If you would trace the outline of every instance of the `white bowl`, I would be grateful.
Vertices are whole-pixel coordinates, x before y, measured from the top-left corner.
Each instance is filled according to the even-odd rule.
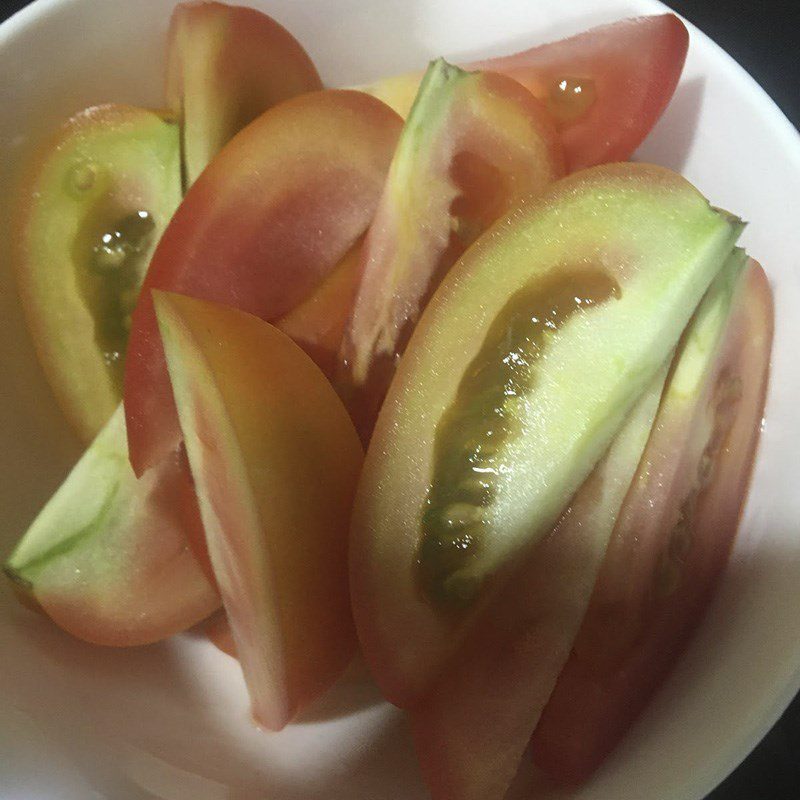
[[[800,140],[796,131],[746,73],[691,25],[691,47],[685,73],[672,104],[638,155],[681,171],[714,202],[751,220],[743,242],[765,266],[775,288],[777,323],[772,380],[764,431],[748,506],[725,580],[689,652],[621,746],[589,785],[573,795],[587,800],[692,800],[704,795],[738,764],[777,718],[800,686],[800,497],[795,478],[800,443],[797,403],[800,398],[800,307],[798,199],[800,195]],[[214,800],[268,797],[272,800],[414,800],[425,797],[402,716],[382,702],[361,675],[346,678],[307,718],[278,735],[259,732],[249,724],[243,681],[234,662],[191,633],[154,647],[115,652],[81,644],[16,604],[3,585],[0,608],[0,797],[8,798]],[[173,0],[40,0],[0,27],[0,187],[9,187],[14,167],[37,138],[79,108],[108,100],[159,106],[165,32]],[[626,16],[664,12],[654,0],[507,0],[503,3],[474,0],[261,0],[251,3],[275,15],[308,47],[327,83],[351,85],[420,65],[439,53],[458,59],[511,51]],[[79,450],[60,417],[38,368],[20,314],[5,252],[0,254],[0,414],[0,495],[4,520],[0,549],[5,553],[76,459]],[[0,226],[8,220],[8,209],[0,207]],[[523,779],[514,794],[525,797]]]

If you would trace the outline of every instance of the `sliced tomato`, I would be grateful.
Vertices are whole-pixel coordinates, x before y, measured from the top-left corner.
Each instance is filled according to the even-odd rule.
[[[699,622],[727,559],[745,497],[763,411],[773,327],[772,301],[768,281],[757,263],[751,262],[735,289],[729,321],[712,366],[700,376],[690,362],[679,362],[663,400],[655,428],[610,543],[584,623],[532,740],[536,764],[559,782],[574,783],[585,780],[615,746],[673,666]],[[696,363],[704,362],[700,347]]]
[[[434,800],[457,797],[461,800],[501,800],[518,767],[543,708],[570,653],[571,645],[581,624],[610,535],[648,439],[659,404],[667,372],[666,364],[631,414],[605,456],[575,496],[559,524],[523,562],[496,601],[487,609],[462,648],[446,667],[441,678],[411,709],[412,728],[422,771]]]
[[[171,109],[183,120],[183,161],[186,181],[191,184],[215,155],[233,136],[267,109],[296,95],[323,88],[313,62],[297,40],[271,17],[254,9],[215,2],[186,2],[178,5],[173,13],[169,32],[167,58],[167,99]]]
[[[361,248],[364,240],[359,240],[345,256],[339,264],[309,297],[275,322],[276,326],[290,337],[307,353],[330,379],[335,375],[338,356],[344,333],[353,305],[361,275]]]
[[[278,329],[236,309],[168,293],[155,292],[155,306],[203,520],[210,557],[252,703],[254,719],[275,731],[332,684],[352,657],[356,639],[350,608],[347,574],[347,550],[350,510],[363,456],[358,438],[344,407],[328,381],[303,351]]]
[[[688,32],[678,16],[666,14],[634,18],[592,29],[571,38],[538,46],[514,55],[475,62],[467,68],[499,72],[515,78],[546,104],[557,121],[569,171],[575,171],[588,166],[628,159],[649,133],[671,99],[683,68],[688,47]],[[404,116],[409,112],[420,73],[384,79],[364,89],[388,104]]]
[[[523,196],[535,195],[564,173],[562,153],[555,128],[541,104],[512,79],[493,73],[466,72],[440,59],[429,67],[397,146],[384,190],[362,252],[361,281],[343,341],[340,388],[363,439],[367,442],[396,365],[423,307],[451,266],[474,240]]]
[[[522,209],[515,209],[473,244],[445,277],[416,326],[383,405],[367,453],[352,523],[351,584],[354,611],[365,658],[384,694],[399,706],[411,706],[438,676],[472,624],[476,612],[503,583],[507,569],[553,527],[574,494],[604,454],[633,405],[677,343],[696,306],[738,237],[741,224],[729,215],[714,211],[696,189],[676,174],[649,164],[616,164],[593,168],[559,181]],[[546,354],[524,378],[526,388],[505,390],[500,365],[516,365],[516,341],[527,347],[536,325],[547,325]],[[560,316],[569,302],[587,309],[562,325]],[[431,489],[435,484],[453,492],[440,502]],[[438,540],[430,535],[440,523],[445,533]]]
[[[181,463],[179,453],[173,453],[137,481],[128,465],[123,411],[120,406],[37,517],[4,567],[23,597],[43,611],[63,629],[81,639],[97,644],[117,646],[141,645],[157,641],[196,624],[220,606],[219,594],[186,542],[202,537],[197,501],[186,482],[188,475]],[[185,504],[175,501],[185,496]]]
[[[43,368],[64,414],[84,442],[92,441],[120,404],[124,358],[131,313],[152,253],[181,199],[179,127],[154,112],[122,105],[106,105],[86,109],[65,122],[37,153],[23,175],[12,203],[16,215],[9,240],[23,311]]]
[[[511,56],[481,62],[474,67],[499,71],[516,79],[547,104],[558,123],[570,172],[605,162],[627,160],[643,141],[666,107],[674,92],[683,68],[688,47],[688,31],[679,18],[672,14],[629,19],[593,29],[562,41],[543,45]]]
[[[267,320],[279,319],[314,291],[365,231],[374,213],[401,126],[400,118],[384,104],[361,92],[330,90],[302,95],[272,108],[233,139],[191,187],[157,247],[145,281],[143,294],[134,312],[125,377],[125,406],[132,463],[137,474],[173,448],[181,436],[153,308],[151,289],[164,289],[235,306]]]

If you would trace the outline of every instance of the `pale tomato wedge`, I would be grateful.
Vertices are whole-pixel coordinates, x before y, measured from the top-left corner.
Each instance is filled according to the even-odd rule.
[[[180,431],[152,303],[151,289],[163,289],[231,305],[267,320],[277,320],[310,295],[363,234],[373,217],[401,126],[400,118],[382,103],[362,92],[331,90],[301,95],[272,108],[238,135],[219,154],[189,190],[156,249],[133,319],[125,376],[125,405],[131,460],[137,475],[180,441]]]
[[[575,496],[559,524],[521,564],[499,597],[485,612],[464,645],[451,660],[434,686],[411,709],[412,728],[423,775],[434,800],[499,800],[504,797],[580,627],[610,535],[652,429],[667,373],[666,364],[642,397],[605,456]]]
[[[202,517],[209,554],[257,722],[276,731],[332,684],[353,656],[356,638],[350,609],[347,572],[347,549],[350,509],[363,456],[356,432],[332,386],[304,352],[277,328],[236,309],[168,293],[155,292],[155,305]]]
[[[220,599],[213,583],[187,542],[203,537],[197,505],[180,450],[173,453],[137,481],[128,462],[123,410],[120,405],[22,538],[4,567],[23,599],[42,610],[63,629],[84,641],[111,646],[129,646],[153,643],[196,624],[220,606]]]
[[[44,372],[66,417],[84,443],[93,440],[117,408],[122,396],[122,380],[130,317],[151,256],[181,198],[179,126],[152,111],[121,105],[104,105],[86,109],[69,119],[37,152],[21,177],[12,204],[15,211],[9,241],[23,311]]]
[[[252,8],[213,2],[183,2],[174,9],[170,25],[167,53],[167,101],[173,112],[181,118],[183,130],[183,163],[185,180],[189,186],[219,151],[232,137],[266,110],[294,96],[323,88],[314,64],[295,37],[271,17]]]
[[[619,741],[675,663],[698,624],[728,557],[746,494],[764,406],[773,328],[773,309],[769,285],[761,267],[751,260],[742,274],[722,291],[731,293],[728,322],[716,345],[712,333],[726,299],[719,296],[717,309],[706,307],[705,330],[686,342],[662,403],[652,436],[612,537],[586,616],[570,657],[532,739],[536,764],[558,782],[575,783],[585,780]]]
[[[363,439],[367,441],[394,372],[394,368],[427,301],[449,269],[477,237],[524,196],[536,195],[564,173],[563,156],[554,125],[541,104],[513,80],[495,73],[466,72],[440,59],[430,65],[400,138],[376,214],[365,239],[361,260],[361,280],[342,344],[342,369],[337,383]]]
[[[354,512],[351,542],[351,580],[353,605],[364,655],[382,691],[393,703],[408,707],[432,684],[471,626],[477,609],[490,601],[512,564],[548,533],[613,440],[631,408],[677,344],[693,312],[742,230],[739,220],[715,210],[687,181],[664,169],[640,164],[618,164],[593,168],[559,181],[522,209],[515,209],[476,242],[450,271],[423,313],[397,370],[370,442]],[[514,341],[531,342],[517,319],[547,327],[547,355],[538,360],[523,402],[497,370],[518,368]],[[559,329],[560,308],[569,304],[586,309]],[[431,488],[437,485],[452,493],[440,504]],[[445,534],[438,540],[428,535],[439,523]],[[580,339],[565,341],[573,330]]]
[[[670,101],[682,71],[688,47],[688,30],[674,13],[634,18],[595,28],[564,40],[541,45],[514,55],[471,63],[468,68],[500,72],[517,80],[547,105],[557,121],[569,172],[601,163],[627,160],[644,140]],[[384,79],[364,89],[388,104],[404,117],[408,113],[421,75],[417,73]]]

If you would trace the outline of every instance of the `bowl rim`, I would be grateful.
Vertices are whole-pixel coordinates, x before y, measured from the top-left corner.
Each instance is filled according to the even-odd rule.
[[[690,33],[693,47],[705,49],[749,98],[784,147],[782,155],[792,160],[800,174],[800,132],[777,104],[746,69],[730,54],[700,28],[660,0],[634,0],[638,13],[645,14],[674,13],[683,21]],[[690,797],[698,796],[719,784],[741,764],[775,724],[800,690],[800,660],[798,660],[792,674],[781,684],[772,683],[763,689],[764,704],[757,720],[753,721],[738,735],[731,735],[728,739],[730,746],[720,750],[720,757],[712,769],[697,771],[688,785]],[[57,10],[84,4],[89,0],[34,0],[0,23],[0,49],[4,48],[15,38]],[[224,0],[235,4],[252,5],[254,0]],[[728,757],[721,757],[725,751]]]

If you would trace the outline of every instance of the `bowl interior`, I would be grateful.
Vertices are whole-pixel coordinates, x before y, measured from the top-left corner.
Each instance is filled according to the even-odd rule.
[[[800,367],[794,351],[800,332],[796,199],[800,194],[800,142],[797,133],[744,71],[694,28],[685,75],[670,107],[637,157],[680,170],[714,202],[750,220],[743,243],[766,267],[776,293],[776,339],[766,422],[747,509],[724,583],[686,657],[619,749],[590,784],[571,796],[595,800],[641,797],[641,786],[651,798],[699,798],[734,768],[775,719],[800,685],[800,539],[800,493],[794,491],[794,461],[800,442],[794,401],[800,396]],[[99,796],[125,800],[156,796],[167,800],[268,797],[272,800],[327,798],[414,800],[425,797],[402,716],[382,702],[363,674],[355,669],[305,718],[279,735],[259,732],[248,723],[246,694],[235,664],[191,632],[156,646],[117,653],[76,642],[16,604],[4,584],[0,592],[1,752],[5,754],[2,786],[11,796],[77,798]],[[0,152],[0,182],[8,190],[28,149],[63,119],[83,106],[114,101],[160,106],[164,37],[173,0],[41,0],[0,29]],[[456,60],[515,50],[626,16],[665,11],[652,0],[564,0],[556,5],[513,0],[500,4],[469,0],[303,0],[262,0],[250,3],[273,14],[307,46],[329,85],[353,85],[416,66],[441,53]],[[51,400],[23,324],[9,267],[9,190],[0,201],[0,368],[4,377],[0,403],[0,499],[6,524],[0,533],[0,551],[6,552],[71,466],[80,451]],[[532,778],[526,774],[513,792],[524,797]]]

